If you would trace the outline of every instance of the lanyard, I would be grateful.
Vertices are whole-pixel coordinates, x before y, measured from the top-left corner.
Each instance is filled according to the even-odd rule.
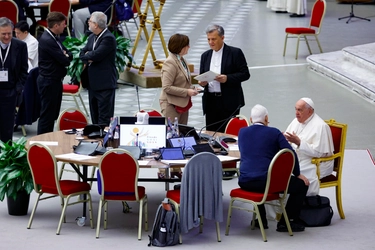
[[[64,51],[62,47],[59,42],[58,42],[56,38],[51,32],[49,29],[46,29],[46,30],[53,38],[59,47],[60,47],[61,51]]]
[[[96,39],[94,39],[93,48],[92,50],[95,50],[95,46],[97,42],[99,39],[107,29],[106,27]]]
[[[2,64],[2,68],[4,68],[4,65],[8,55],[11,44],[11,42],[10,42],[7,48],[6,53],[4,59],[3,59],[1,50],[0,52],[0,56]]]

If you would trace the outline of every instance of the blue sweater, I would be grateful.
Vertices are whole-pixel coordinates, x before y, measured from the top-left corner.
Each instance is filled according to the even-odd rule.
[[[294,151],[283,135],[278,129],[261,125],[254,125],[240,129],[238,139],[238,143],[241,156],[240,173],[239,182],[246,182],[254,180],[267,180],[268,167],[273,158],[281,149],[288,148]],[[300,170],[299,163],[296,153],[295,156],[295,164],[293,172],[294,176],[300,176]]]

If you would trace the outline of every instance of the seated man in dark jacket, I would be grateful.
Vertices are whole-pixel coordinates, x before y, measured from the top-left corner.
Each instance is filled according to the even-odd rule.
[[[254,124],[239,131],[238,142],[239,148],[241,155],[241,160],[239,181],[239,185],[242,189],[250,191],[263,193],[265,189],[269,165],[275,155],[282,149],[287,148],[293,150],[281,132],[277,128],[268,127],[268,112],[266,108],[258,104],[252,107],[250,121]],[[293,232],[304,231],[304,224],[299,220],[299,216],[302,205],[305,198],[309,183],[308,179],[300,173],[300,169],[296,153],[295,155],[296,159],[293,174],[291,177],[288,189],[289,197],[286,206],[286,211],[288,215]],[[265,229],[268,228],[265,209],[264,206],[258,206],[263,224]],[[288,232],[283,216],[277,225],[277,231],[282,232]],[[256,226],[259,227],[258,221],[256,221]]]

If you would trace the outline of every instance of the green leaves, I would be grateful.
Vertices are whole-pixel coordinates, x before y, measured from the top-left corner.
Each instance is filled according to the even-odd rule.
[[[18,191],[22,190],[26,190],[27,193],[31,193],[33,189],[33,181],[31,171],[27,159],[27,152],[25,148],[26,138],[22,137],[11,145],[10,146],[10,142],[5,143],[0,140],[0,201],[3,201],[5,195],[14,199],[16,199]]]
[[[68,37],[64,40],[63,44],[73,55],[73,59],[70,64],[68,68],[67,75],[73,78],[74,76],[79,82],[81,79],[81,74],[83,70],[83,62],[80,60],[79,55],[82,48],[86,45],[88,36],[83,36],[79,38]],[[129,51],[131,44],[131,40],[124,37],[120,35],[116,32],[114,32],[116,39],[117,44],[116,51],[116,55],[115,64],[117,71],[117,78],[118,76],[118,72],[124,72],[127,62],[133,62],[133,57]]]

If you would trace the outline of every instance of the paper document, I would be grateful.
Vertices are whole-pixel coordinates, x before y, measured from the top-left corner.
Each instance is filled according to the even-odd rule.
[[[214,80],[217,75],[218,77],[219,73],[216,73],[212,71],[208,71],[195,77],[193,78],[199,81],[205,81],[210,82]]]
[[[91,159],[95,158],[95,156],[91,156],[83,155],[72,153],[68,153],[66,154],[56,155],[55,157],[57,158],[69,160],[84,160]]]
[[[56,141],[30,141],[29,145],[30,143],[30,145],[34,143],[39,143],[46,146],[58,146],[58,142]]]

